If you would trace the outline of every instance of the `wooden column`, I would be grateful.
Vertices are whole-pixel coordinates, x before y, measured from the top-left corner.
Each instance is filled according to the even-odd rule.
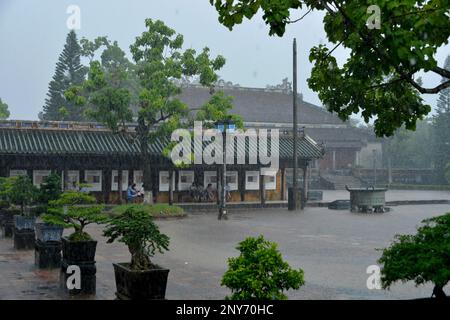
[[[265,204],[265,176],[260,174],[260,180],[259,178],[260,186],[260,197],[261,205],[264,206]]]
[[[111,189],[112,183],[111,184],[112,177],[112,173],[110,169],[106,169],[102,170],[102,188],[103,200],[105,204],[109,203],[109,196],[111,192],[112,187]]]
[[[118,203],[121,204],[123,203],[123,190],[122,186],[123,180],[122,182],[123,176],[122,178],[123,173],[122,169],[119,169],[118,172]]]
[[[65,166],[64,169],[62,171],[62,176],[61,174],[63,181],[63,191],[69,190],[69,177],[68,170]]]
[[[285,168],[281,168],[280,172],[281,176],[281,185],[280,187],[281,191],[281,195],[280,200],[285,200]]]
[[[303,197],[304,197],[302,202],[305,206],[306,204],[308,192],[308,163],[306,162],[303,168]]]
[[[244,171],[241,167],[238,172],[238,189],[240,193],[241,201],[242,202],[246,201],[245,200],[245,169]]]
[[[221,187],[220,183],[221,179],[221,175],[222,173],[220,169],[220,166],[217,166],[216,173],[216,188],[217,192],[216,193],[216,199],[217,205],[220,205],[220,193]]]
[[[173,177],[173,170],[171,169],[169,169],[169,205],[173,205],[173,187],[172,183]]]

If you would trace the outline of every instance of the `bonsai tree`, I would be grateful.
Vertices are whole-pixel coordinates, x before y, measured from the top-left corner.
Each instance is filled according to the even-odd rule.
[[[43,213],[47,213],[49,201],[50,202],[58,199],[62,192],[61,182],[61,178],[58,174],[53,172],[48,176],[44,177],[43,182],[40,187],[39,193],[37,199],[37,201],[39,204],[34,211],[37,216]]]
[[[164,250],[168,250],[169,242],[169,238],[167,235],[160,233],[158,226],[154,222],[151,216],[142,209],[136,206],[131,206],[123,213],[111,219],[107,227],[104,232],[104,236],[108,237],[107,243],[111,243],[117,240],[127,245],[129,251],[131,255],[131,262],[129,266],[131,270],[142,270],[157,269],[159,266],[152,264],[150,258],[154,256],[156,252],[163,253]]]
[[[450,212],[444,215],[428,219],[421,221],[424,225],[418,229],[417,233],[413,235],[397,235],[394,241],[389,247],[384,249],[381,257],[379,261],[383,266],[381,270],[381,280],[383,289],[387,289],[394,283],[398,281],[406,282],[409,281],[414,281],[417,286],[429,282],[434,283],[433,295],[437,298],[445,298],[446,295],[443,289],[450,279]]]
[[[40,188],[39,198],[39,202],[43,204],[46,204],[51,201],[56,200],[60,197],[61,193],[62,193],[61,178],[58,174],[53,172],[49,175],[45,177],[44,178]]]
[[[74,232],[67,238],[71,241],[88,241],[93,239],[88,233],[84,231],[85,227],[90,224],[95,223],[100,224],[107,221],[107,216],[103,214],[103,205],[96,205],[96,201],[95,197],[84,192],[76,191],[65,191],[60,195],[59,199],[55,200],[49,202],[48,214],[42,216],[43,221],[49,223],[62,226],[66,228],[74,228]]]
[[[284,261],[281,254],[277,248],[277,244],[272,242],[266,241],[262,235],[257,238],[249,237],[240,243],[236,248],[240,253],[239,257],[228,258],[228,264],[229,268],[224,275],[221,284],[231,289],[232,295],[225,299],[238,300],[281,300],[288,299],[283,290],[297,289],[304,284],[304,274],[302,269],[295,270],[290,267],[288,263]]]
[[[6,197],[10,203],[20,206],[21,215],[25,215],[25,211],[26,207],[34,203],[37,198],[38,194],[38,189],[34,186],[29,177],[25,176],[17,176],[8,178],[4,185],[4,188]]]

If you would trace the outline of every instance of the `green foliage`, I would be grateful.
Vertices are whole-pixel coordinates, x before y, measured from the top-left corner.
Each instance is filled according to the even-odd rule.
[[[10,116],[10,111],[9,113],[8,105],[2,101],[1,97],[0,99],[0,118],[1,120],[6,119]]]
[[[407,282],[408,281],[414,281],[416,285],[432,282],[435,286],[434,293],[441,297],[443,293],[442,289],[450,280],[450,212],[444,215],[423,220],[423,224],[414,235],[397,235],[394,241],[388,248],[384,249],[381,257],[379,261],[383,266],[381,270],[381,279],[383,288],[388,288],[397,281]]]
[[[204,104],[196,114],[196,121],[204,121],[204,127],[214,127],[214,123],[217,121],[223,121],[228,120],[234,123],[238,129],[244,128],[242,116],[230,114],[233,107],[233,97],[225,95],[225,93],[221,91],[216,93],[211,97],[209,101]]]
[[[450,88],[446,88],[445,90],[441,91],[437,101],[437,107],[436,112],[433,116],[432,121],[432,128],[433,138],[432,142],[433,150],[433,161],[439,177],[444,177],[446,172],[445,167],[450,161],[450,92]],[[446,59],[444,68],[450,71],[450,54]],[[442,83],[445,82],[445,78],[442,78]]]
[[[299,289],[304,283],[304,274],[302,269],[296,270],[292,269],[283,259],[281,254],[277,248],[277,244],[265,240],[262,235],[257,238],[250,237],[239,243],[236,249],[240,251],[240,255],[235,258],[229,258],[228,261],[229,268],[224,275],[222,279],[222,285],[226,286],[232,291],[232,295],[226,299],[237,300],[274,300],[287,299],[287,297],[283,292],[290,289]]]
[[[144,211],[151,216],[155,217],[160,216],[178,216],[184,214],[184,210],[178,206],[161,203],[156,203],[151,205],[143,204],[127,204],[115,206],[112,210],[113,215],[118,215],[122,214],[132,207],[135,210],[140,210]]]
[[[417,123],[416,131],[409,131],[403,127],[397,130],[394,135],[385,141],[384,150],[385,154],[384,155],[391,158],[392,167],[397,168],[430,168],[433,162],[429,159],[433,156],[432,139],[433,141],[432,126],[429,120],[424,120]]]
[[[438,48],[448,43],[450,35],[450,20],[448,16],[448,1],[438,0],[423,1],[419,0],[404,1],[400,0],[347,1],[283,0],[209,0],[219,13],[219,21],[230,29],[235,25],[242,23],[244,17],[250,20],[261,9],[263,19],[270,28],[269,34],[283,35],[287,24],[295,22],[291,17],[301,9],[326,12],[323,21],[328,40],[336,47],[342,46],[350,52],[344,64],[340,66],[333,54],[334,50],[322,45],[311,48],[310,59],[314,64],[308,83],[310,88],[318,93],[321,100],[330,112],[336,112],[341,119],[346,120],[352,115],[360,112],[366,123],[373,118],[375,131],[378,136],[391,136],[397,128],[404,126],[409,130],[415,130],[416,121],[421,119],[431,111],[430,106],[426,105],[419,94],[436,94],[450,86],[450,69],[438,67],[435,56]],[[433,88],[424,88],[417,75],[421,71],[430,72],[443,76],[444,82]],[[371,4],[380,7],[381,28],[369,29],[367,25],[373,17],[368,8]]]
[[[65,45],[56,65],[55,73],[52,80],[49,84],[49,88],[42,115],[43,119],[48,120],[66,120],[79,121],[84,119],[82,109],[79,105],[67,100],[64,96],[65,91],[71,87],[74,86],[80,85],[84,80],[86,72],[85,68],[81,63],[81,49],[76,34],[72,29],[67,36]]]
[[[24,215],[26,214],[25,209],[36,201],[39,195],[39,191],[33,184],[28,176],[18,176],[14,177],[10,177],[6,179],[3,185],[3,193],[5,197],[9,203],[14,204],[20,206],[21,214]]]
[[[137,118],[137,125],[136,132],[128,132],[132,142],[138,141],[141,152],[144,172],[144,188],[151,193],[151,186],[150,164],[148,160],[148,146],[156,138],[167,138],[176,129],[183,127],[182,119],[187,117],[190,108],[178,98],[182,88],[176,83],[183,80],[196,79],[203,85],[210,86],[218,79],[216,72],[223,67],[225,60],[222,56],[210,57],[210,50],[206,46],[199,54],[193,49],[183,49],[183,36],[167,26],[160,20],[145,19],[146,29],[129,48],[134,61],[130,64],[116,43],[111,45],[104,36],[93,42],[83,41],[83,53],[91,57],[91,61],[88,78],[81,86],[75,86],[66,92],[66,98],[80,105],[87,105],[87,115],[105,124],[114,131],[126,130],[124,124]],[[103,45],[108,49],[102,53],[102,62],[94,60],[94,52]]]
[[[69,240],[78,241],[88,240],[92,239],[90,235],[83,230],[88,225],[94,223],[100,224],[107,221],[107,216],[102,213],[104,208],[103,205],[96,205],[96,201],[95,197],[84,192],[76,191],[66,191],[61,193],[58,199],[49,202],[48,214],[42,216],[43,221],[49,223],[62,226],[65,228],[74,228],[75,232],[69,236]]]
[[[449,162],[446,167],[446,172],[445,176],[449,184],[450,184],[450,162]]]
[[[51,201],[53,200],[57,200],[62,192],[61,178],[57,173],[53,172],[50,175],[46,176],[43,180],[43,182],[40,187],[39,202],[46,205],[47,204]]]
[[[130,268],[134,270],[147,270],[157,267],[151,263],[150,258],[154,256],[156,252],[162,253],[169,248],[169,238],[167,235],[160,233],[158,226],[154,223],[152,218],[148,213],[137,206],[132,206],[127,208],[125,212],[111,219],[104,232],[104,236],[108,237],[108,244],[117,240],[123,243],[127,246],[132,257]]]

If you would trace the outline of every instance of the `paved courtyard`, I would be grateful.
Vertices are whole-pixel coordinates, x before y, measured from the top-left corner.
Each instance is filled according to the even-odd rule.
[[[235,245],[247,236],[255,236],[262,234],[268,239],[278,242],[285,259],[294,267],[304,269],[306,285],[297,291],[287,291],[290,299],[404,299],[430,296],[431,286],[414,287],[412,283],[395,285],[390,291],[367,289],[366,282],[368,275],[365,268],[375,263],[381,254],[374,249],[386,246],[396,233],[412,233],[422,219],[450,211],[450,205],[421,205],[417,206],[396,206],[391,212],[383,214],[357,214],[346,211],[336,211],[323,208],[308,208],[302,213],[291,213],[284,209],[270,209],[231,213],[228,221],[218,221],[215,213],[194,213],[183,219],[158,221],[162,231],[171,237],[170,251],[155,257],[155,262],[170,269],[167,299],[222,299],[229,291],[220,286],[220,279],[226,269],[226,258],[236,255]],[[34,251],[17,252],[12,249],[12,239],[0,239],[0,299],[58,299],[58,271],[40,271],[34,268]],[[101,234],[101,227],[95,226],[88,229],[99,242],[97,252],[97,299],[113,299],[115,290],[112,262],[125,262],[130,258],[123,244],[107,244]]]

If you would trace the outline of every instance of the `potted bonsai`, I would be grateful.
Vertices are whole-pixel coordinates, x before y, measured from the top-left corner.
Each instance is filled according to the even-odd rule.
[[[35,217],[30,209],[30,205],[34,203],[38,194],[37,189],[32,183],[28,176],[24,176],[8,177],[3,187],[4,189],[4,193],[10,204],[14,205],[19,208],[19,212],[11,212],[14,213],[19,213],[13,215],[14,227],[13,231],[14,241],[14,249],[34,249],[35,236],[34,227],[36,218]],[[12,210],[16,211],[14,207],[11,207]]]
[[[169,242],[169,238],[167,235],[160,233],[159,228],[148,213],[136,206],[132,206],[123,213],[111,218],[104,232],[104,236],[108,237],[107,243],[111,243],[117,240],[127,245],[129,251],[131,255],[131,262],[127,263],[114,263],[115,278],[117,291],[116,295],[119,299],[130,300],[145,300],[164,299],[165,295],[169,270],[152,263],[150,259],[156,252],[163,253],[164,250],[168,250]]]
[[[48,209],[48,204],[49,202],[57,200],[60,196],[62,192],[61,187],[61,178],[57,173],[53,173],[46,177],[45,177],[40,189],[39,197],[38,198],[39,206],[35,208],[36,216],[38,216],[42,213],[47,213]],[[64,227],[61,225],[49,223],[41,222],[37,222],[35,225],[36,239],[42,243],[53,242],[60,242],[63,233]]]
[[[68,291],[71,294],[95,294],[96,288],[96,278],[95,255],[97,243],[85,230],[86,226],[93,223],[103,223],[108,219],[103,213],[103,205],[97,205],[95,197],[87,193],[78,191],[65,191],[60,195],[59,199],[50,202],[48,212],[42,216],[43,221],[52,224],[74,229],[74,232],[67,237],[62,237],[61,283],[63,289]],[[80,267],[81,275],[81,289],[71,289],[66,287],[67,278],[71,275],[66,274],[67,266],[76,265]]]
[[[38,193],[38,189],[34,186],[29,177],[25,176],[19,176],[15,177],[11,177],[7,183],[7,196],[11,203],[17,205],[20,209],[20,215],[14,215],[14,223],[15,231],[34,231],[34,227],[36,218],[32,213],[29,206],[34,203],[37,198]]]

